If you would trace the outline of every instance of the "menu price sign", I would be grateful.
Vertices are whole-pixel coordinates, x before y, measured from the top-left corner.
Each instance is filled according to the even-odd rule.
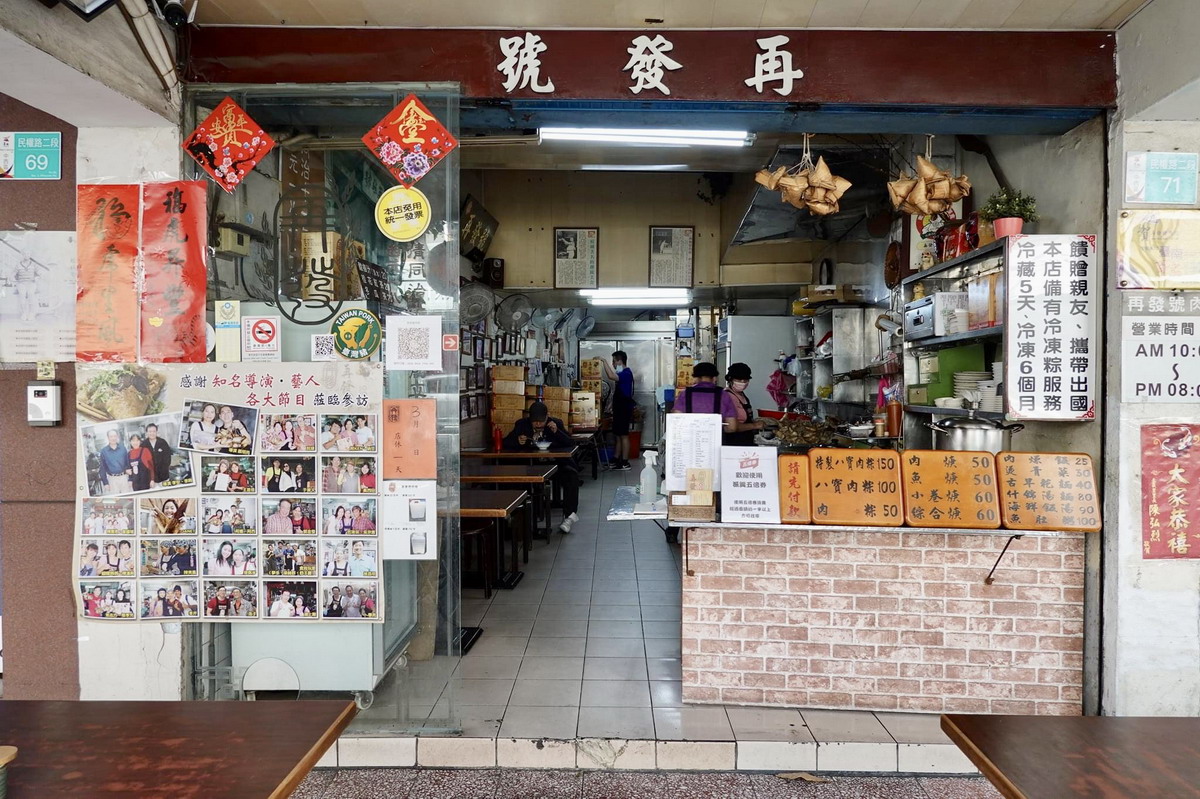
[[[1046,453],[1002,452],[999,456],[999,474],[1003,496],[1001,508],[1004,527],[1014,529],[1082,531],[1087,532],[1099,531],[1101,525],[1099,505],[1091,456],[1081,453]]]
[[[1194,401],[1200,397],[1200,291],[1148,291],[1121,292],[1124,314],[1122,320],[1122,399],[1126,402],[1147,402],[1164,403]]]
[[[1200,425],[1174,424],[1145,425],[1141,427],[1143,503],[1142,513],[1143,559],[1200,559],[1200,547],[1194,543],[1200,536],[1200,531],[1192,532],[1191,498],[1200,482]]]
[[[867,450],[857,450],[818,448],[810,451],[812,516],[814,524],[852,525],[898,527],[904,523],[904,498],[901,486],[900,456],[893,452],[873,453]]]
[[[988,452],[907,450],[901,457],[907,524],[918,527],[983,529],[994,529],[1001,526],[994,455]]]
[[[809,524],[812,520],[810,486],[810,465],[809,456],[798,454],[781,454],[778,460],[781,520],[782,524]]]
[[[1095,235],[1064,235],[1021,235],[1008,238],[1009,281],[1006,294],[1008,328],[1006,332],[1005,395],[1012,418],[1042,420],[1095,420],[1097,338],[1096,239]]]
[[[747,522],[757,524],[780,524],[780,497],[778,467],[778,450],[773,447],[726,447],[721,447],[721,520],[725,523]]]
[[[688,469],[712,469],[714,474],[714,484],[720,484],[721,476],[722,417],[718,414],[697,414],[673,413],[666,416],[666,436],[667,444],[663,493],[687,490],[686,473]]]

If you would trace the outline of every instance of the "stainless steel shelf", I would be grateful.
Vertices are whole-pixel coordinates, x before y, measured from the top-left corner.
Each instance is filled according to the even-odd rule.
[[[932,278],[936,275],[955,268],[966,265],[979,258],[998,252],[1002,252],[1007,242],[1007,238],[1002,238],[980,247],[962,256],[949,260],[930,268],[914,274],[902,280],[901,284],[906,286],[919,281]]]
[[[905,405],[905,411],[916,414],[964,417],[972,416],[972,411],[961,408],[942,408],[934,406]],[[1005,413],[981,411],[975,411],[974,414],[977,418],[998,421],[1005,421]]]
[[[996,326],[947,335],[919,339],[905,340],[906,345],[914,349],[939,349],[980,340],[995,338],[1002,338],[1004,334],[1004,326],[1002,324]]]

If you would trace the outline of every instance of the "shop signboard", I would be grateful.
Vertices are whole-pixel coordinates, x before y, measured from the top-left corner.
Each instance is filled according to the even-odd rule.
[[[852,525],[898,527],[904,523],[904,497],[901,480],[900,456],[896,452],[871,450],[819,448],[810,450],[812,519],[814,524]]]
[[[1126,156],[1125,185],[1125,203],[1192,205],[1197,204],[1197,174],[1200,169],[1200,154],[1181,152],[1129,152]]]
[[[61,162],[62,136],[61,132],[0,132],[0,179],[31,180],[61,180]]]
[[[1200,425],[1175,423],[1142,425],[1141,430],[1142,460],[1142,555],[1144,559],[1200,559],[1199,533],[1193,530],[1196,519],[1192,506],[1196,488],[1200,483]]]
[[[1121,364],[1122,400],[1126,402],[1155,403],[1200,402],[1200,292],[1137,291],[1121,293],[1122,310],[1122,359]]]
[[[1007,240],[1009,269],[1006,296],[1005,374],[1004,387],[1009,416],[1017,419],[1075,421],[1096,419],[1097,361],[1101,352],[1096,338],[1099,312],[1097,282],[1098,263],[1095,235],[1014,235]]]
[[[994,456],[990,452],[906,450],[901,457],[907,524],[915,527],[992,529],[1000,527],[999,499]]]
[[[382,620],[381,561],[387,558],[380,504],[378,456],[383,371],[380,364],[80,364],[76,371],[79,426],[77,560],[73,565],[80,615],[91,619],[135,621],[233,621],[288,620],[298,623]]]
[[[722,446],[721,451],[721,470],[720,483],[722,512],[720,517],[723,523],[781,524],[778,464],[778,449],[774,447],[740,447]]]
[[[721,459],[722,421],[720,414],[699,414],[673,413],[666,416],[666,441],[665,472],[662,490],[664,494],[687,490],[686,473],[688,469],[709,469],[713,471],[714,484],[719,485],[721,481]]]

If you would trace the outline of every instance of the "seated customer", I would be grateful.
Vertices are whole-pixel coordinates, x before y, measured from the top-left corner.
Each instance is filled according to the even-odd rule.
[[[535,440],[549,440],[554,448],[569,448],[574,446],[574,441],[566,431],[564,423],[558,419],[549,417],[547,406],[539,401],[530,406],[527,417],[516,422],[513,430],[504,438],[502,447],[506,451],[537,451]],[[556,460],[558,468],[553,479],[562,491],[564,519],[558,529],[563,533],[569,533],[573,525],[578,519],[577,515],[580,483],[579,468],[573,459]]]

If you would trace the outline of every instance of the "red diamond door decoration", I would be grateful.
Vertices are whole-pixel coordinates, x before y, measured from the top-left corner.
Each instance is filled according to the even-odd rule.
[[[411,187],[427,174],[457,146],[458,142],[414,94],[410,94],[361,139],[403,187]]]
[[[275,146],[275,142],[231,97],[225,97],[186,139],[183,148],[226,192],[233,192],[255,165]]]

